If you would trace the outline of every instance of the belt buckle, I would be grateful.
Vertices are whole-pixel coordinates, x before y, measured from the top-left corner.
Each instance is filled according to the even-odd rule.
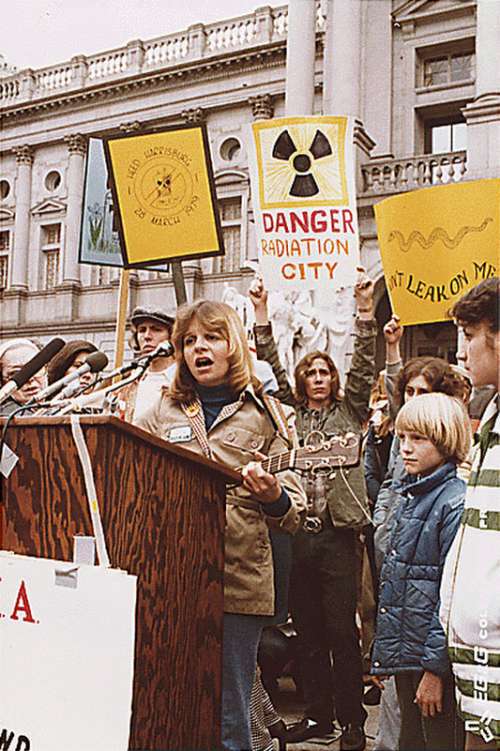
[[[303,530],[308,533],[313,534],[318,534],[323,528],[323,524],[322,520],[318,517],[306,517],[303,524]]]

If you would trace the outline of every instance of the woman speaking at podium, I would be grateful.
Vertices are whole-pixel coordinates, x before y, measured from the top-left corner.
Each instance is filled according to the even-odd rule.
[[[261,631],[274,613],[274,574],[269,525],[294,534],[302,523],[301,513],[305,508],[305,497],[297,479],[288,471],[280,472],[279,479],[262,468],[259,459],[288,450],[294,441],[294,434],[288,423],[291,413],[270,396],[263,397],[260,383],[254,376],[251,356],[242,325],[236,312],[226,304],[208,301],[199,301],[179,310],[172,336],[176,354],[177,370],[171,386],[137,422],[139,426],[167,440],[234,468],[242,467],[242,485],[228,491],[226,500],[222,720],[222,746],[225,751],[251,749],[249,706]]]

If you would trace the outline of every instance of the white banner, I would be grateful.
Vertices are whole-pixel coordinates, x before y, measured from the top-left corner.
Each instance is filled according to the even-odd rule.
[[[359,238],[356,205],[353,135],[353,119],[342,116],[313,116],[275,119],[258,121],[248,126],[250,171],[258,253],[265,285],[269,290],[320,289],[330,291],[355,284],[356,268],[359,264]]]
[[[20,556],[0,550],[0,749],[11,751],[127,751],[128,745],[132,698],[135,628],[136,577],[119,570]]]

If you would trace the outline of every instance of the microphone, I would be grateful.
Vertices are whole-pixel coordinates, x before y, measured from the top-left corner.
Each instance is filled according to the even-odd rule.
[[[100,377],[100,381],[108,381],[122,375],[126,375],[136,368],[146,369],[152,361],[158,357],[168,357],[174,355],[174,347],[168,340],[167,342],[162,343],[152,352],[148,355],[138,357],[127,363]]]
[[[93,373],[98,372],[106,367],[108,363],[108,358],[102,351],[93,352],[87,357],[86,362],[77,369],[47,387],[34,396],[30,403],[36,404],[45,401],[55,393],[65,386],[89,371]]]
[[[158,357],[169,357],[173,356],[175,351],[173,346],[170,341],[166,341],[161,343],[157,346],[155,350],[148,355],[139,359],[142,361],[147,361],[148,365],[152,361]]]
[[[54,338],[39,352],[24,365],[0,390],[0,404],[4,402],[13,392],[20,388],[25,384],[55,356],[63,347],[65,343],[63,339],[59,338]]]

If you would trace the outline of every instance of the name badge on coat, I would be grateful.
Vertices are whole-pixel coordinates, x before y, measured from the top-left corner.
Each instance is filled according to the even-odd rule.
[[[179,443],[188,442],[192,440],[193,435],[191,426],[187,425],[173,428],[168,431],[165,439],[173,443]]]

